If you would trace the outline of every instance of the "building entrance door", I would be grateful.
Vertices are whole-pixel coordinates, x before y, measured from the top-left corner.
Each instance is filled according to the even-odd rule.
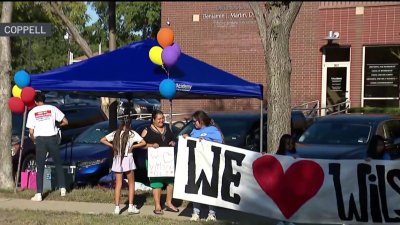
[[[344,102],[349,99],[349,77],[350,67],[349,62],[339,62],[335,63],[325,63],[323,71],[323,94],[321,104],[323,110],[320,114],[325,115],[337,112],[343,110],[348,106]]]
[[[324,48],[323,51],[322,65],[323,65],[322,71],[322,75],[321,108],[321,116],[325,115],[339,112],[349,107],[348,103],[343,103],[350,99],[350,55],[351,50],[350,46],[330,46]]]

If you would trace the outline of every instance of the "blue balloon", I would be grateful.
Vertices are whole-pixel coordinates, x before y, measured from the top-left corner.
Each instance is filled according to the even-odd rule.
[[[173,98],[176,92],[176,85],[174,81],[170,79],[165,79],[160,83],[159,88],[160,94],[164,97],[170,100]]]
[[[14,77],[14,80],[17,86],[22,89],[30,84],[30,75],[24,70],[19,70],[21,71],[17,71]]]

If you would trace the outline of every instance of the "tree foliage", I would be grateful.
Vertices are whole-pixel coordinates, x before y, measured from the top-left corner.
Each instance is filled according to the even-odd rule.
[[[132,42],[147,38],[148,37],[155,37],[161,23],[161,2],[116,2],[116,16],[117,38],[117,46],[122,46]],[[107,2],[89,2],[90,6],[94,8],[99,17],[99,19],[92,26],[88,27],[88,32],[91,32],[91,36],[97,44],[103,40],[107,40],[108,22],[108,13],[107,15],[108,6]]]

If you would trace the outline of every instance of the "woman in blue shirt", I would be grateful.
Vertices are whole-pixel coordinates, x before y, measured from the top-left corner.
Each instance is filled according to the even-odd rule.
[[[385,146],[384,138],[382,136],[378,135],[374,135],[371,139],[367,150],[367,161],[374,159],[389,160],[392,158],[391,157]]]
[[[298,157],[295,146],[295,142],[291,135],[289,134],[284,134],[281,138],[280,140],[279,147],[276,153],[277,155],[281,155],[292,156],[295,158],[297,158]]]
[[[197,138],[201,140],[205,140],[214,142],[223,143],[223,137],[222,133],[219,128],[215,125],[213,120],[203,111],[196,111],[192,116],[194,125],[195,127],[190,134],[190,137]],[[193,212],[192,216],[190,220],[193,221],[199,221],[200,210],[201,204],[193,202]],[[209,206],[209,213],[206,221],[216,221],[216,214],[214,206]],[[182,136],[185,138],[189,135],[185,134]]]

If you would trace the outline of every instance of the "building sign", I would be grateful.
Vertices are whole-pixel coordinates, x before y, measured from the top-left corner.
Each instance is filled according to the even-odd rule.
[[[394,56],[392,52],[395,48],[391,47],[384,46],[380,47],[365,47],[365,57],[364,80],[364,97],[369,98],[399,98],[399,65],[400,59]]]
[[[52,34],[52,27],[51,23],[0,23],[0,36],[51,36]]]
[[[232,3],[232,5],[224,5],[218,6],[211,12],[206,12],[199,15],[201,21],[207,21],[212,22],[215,27],[224,28],[232,28],[241,25],[256,24],[256,20],[253,12],[249,5],[239,4]]]

